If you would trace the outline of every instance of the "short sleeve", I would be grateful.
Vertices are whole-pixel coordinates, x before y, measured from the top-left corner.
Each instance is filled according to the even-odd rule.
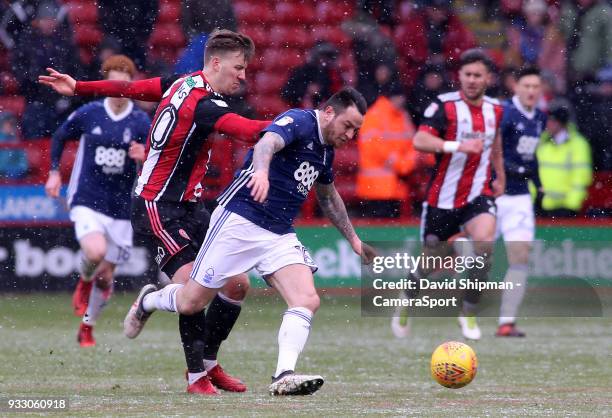
[[[174,75],[161,77],[160,80],[160,86],[162,94],[168,90],[178,79],[182,77],[182,75],[176,74]]]
[[[423,118],[419,127],[419,131],[424,131],[443,138],[446,130],[447,120],[443,103],[438,100],[433,100],[430,104],[424,111]]]
[[[201,100],[196,107],[195,120],[199,126],[211,131],[215,130],[214,126],[221,117],[229,113],[235,113],[226,101],[221,98],[216,98],[212,97],[207,97]]]
[[[273,123],[263,130],[262,134],[266,132],[272,132],[281,136],[286,144],[287,145],[300,138],[303,130],[306,127],[307,121],[304,115],[304,111],[296,109],[292,109],[281,114],[274,119]]]

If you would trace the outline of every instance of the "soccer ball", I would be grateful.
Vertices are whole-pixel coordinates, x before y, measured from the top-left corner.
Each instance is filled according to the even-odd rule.
[[[465,386],[471,382],[476,375],[478,363],[476,355],[471,347],[461,342],[451,341],[442,344],[436,348],[432,355],[431,362],[431,373],[434,380],[444,387],[455,389]]]

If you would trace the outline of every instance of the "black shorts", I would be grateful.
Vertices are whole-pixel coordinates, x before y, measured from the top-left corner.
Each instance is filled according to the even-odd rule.
[[[134,232],[134,241],[143,243],[162,271],[172,278],[177,270],[184,265],[195,260],[197,254],[204,240],[209,225],[210,215],[203,203],[180,202],[147,201],[140,197],[133,197],[132,202],[131,221]]]
[[[479,196],[461,208],[449,209],[443,209],[424,205],[423,211],[421,217],[421,241],[426,242],[433,242],[446,241],[454,235],[461,232],[461,227],[471,219],[483,213],[488,213],[496,217],[496,206],[493,198],[486,196]]]

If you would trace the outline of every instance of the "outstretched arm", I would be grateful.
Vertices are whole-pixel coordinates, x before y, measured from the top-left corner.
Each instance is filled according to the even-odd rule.
[[[254,172],[247,186],[251,189],[251,195],[256,202],[262,203],[266,200],[269,188],[269,181],[268,176],[270,163],[274,154],[279,151],[285,146],[285,142],[281,136],[272,132],[266,132],[264,135],[254,147],[253,158],[253,168]]]
[[[158,102],[163,96],[161,77],[130,82],[113,80],[87,81],[77,81],[69,75],[60,73],[52,68],[46,68],[50,75],[40,75],[38,78],[39,83],[46,85],[52,88],[60,94],[67,96],[75,96],[73,95],[85,96],[125,97],[138,100]]]
[[[332,223],[348,241],[356,254],[361,255],[365,264],[369,264],[375,255],[374,249],[367,244],[362,242],[356,233],[348,215],[346,208],[342,199],[336,189],[333,183],[327,184],[315,183],[315,189],[320,206],[324,214],[329,218]]]
[[[223,116],[215,123],[214,127],[216,131],[242,141],[250,143],[256,143],[259,137],[258,134],[271,123],[271,121],[261,120],[254,120],[246,118],[234,113],[228,113]]]

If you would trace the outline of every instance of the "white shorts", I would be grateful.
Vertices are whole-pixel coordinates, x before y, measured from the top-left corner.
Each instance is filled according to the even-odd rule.
[[[318,269],[316,265],[306,249],[300,242],[295,233],[280,235],[264,229],[248,220],[219,206],[212,213],[209,227],[203,244],[199,251],[190,277],[200,284],[208,288],[222,288],[227,280],[235,275],[247,272],[254,268],[261,275],[265,278],[283,267],[294,264],[302,264],[310,267],[313,273]]]
[[[70,211],[70,219],[74,222],[76,237],[79,241],[85,236],[93,232],[99,232],[105,235],[107,242],[107,249],[105,259],[109,262],[118,265],[125,263],[129,258],[133,243],[133,232],[130,220],[116,219],[108,216],[84,206],[74,206]]]
[[[520,195],[502,195],[496,199],[497,211],[497,226],[496,237],[503,236],[504,241],[533,241],[535,236],[535,220],[532,199],[530,194],[522,194]]]

